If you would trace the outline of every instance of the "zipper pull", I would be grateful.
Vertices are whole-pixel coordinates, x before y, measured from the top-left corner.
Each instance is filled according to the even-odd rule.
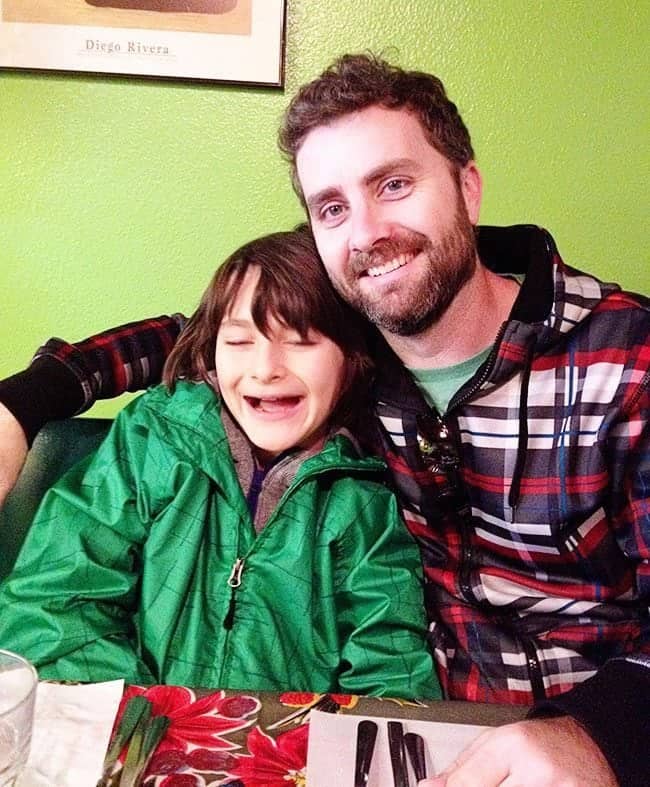
[[[224,629],[229,630],[232,628],[234,620],[235,604],[235,594],[236,590],[241,584],[241,576],[243,571],[244,563],[243,559],[237,558],[233,566],[229,577],[227,581],[228,586],[232,589],[229,607],[225,618],[223,622]]]
[[[238,588],[241,584],[241,577],[244,565],[244,559],[237,558],[233,566],[229,577],[227,581],[228,586],[232,588]]]

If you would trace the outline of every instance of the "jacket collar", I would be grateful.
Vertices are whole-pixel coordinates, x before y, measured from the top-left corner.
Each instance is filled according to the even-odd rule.
[[[543,322],[550,314],[554,298],[554,288],[552,264],[558,252],[553,239],[547,231],[534,225],[514,225],[509,227],[481,226],[477,228],[477,245],[480,259],[487,268],[500,275],[519,274],[525,277],[509,319],[530,323]]]

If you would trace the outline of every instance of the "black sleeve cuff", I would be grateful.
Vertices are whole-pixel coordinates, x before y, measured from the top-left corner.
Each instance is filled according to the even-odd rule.
[[[569,692],[539,703],[531,712],[530,716],[569,715],[583,726],[603,752],[622,787],[647,787],[650,783],[650,758],[648,754],[648,742],[650,738],[650,660],[641,656],[637,662],[633,659],[614,659],[608,662],[591,678],[576,686]]]
[[[35,359],[30,367],[0,382],[0,400],[10,411],[21,425],[30,446],[42,426],[50,420],[71,417],[81,410],[84,404],[83,388],[74,373],[64,364],[50,356],[42,356]]]

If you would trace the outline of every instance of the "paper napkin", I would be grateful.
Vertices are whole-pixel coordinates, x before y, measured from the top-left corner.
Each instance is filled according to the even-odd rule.
[[[325,713],[312,710],[310,714],[307,767],[307,784],[311,787],[330,787],[335,784],[339,787],[354,787],[354,779],[356,744],[356,734],[358,723],[365,718],[370,718],[378,724],[378,732],[367,787],[394,787],[388,742],[387,723],[390,719],[385,718]],[[425,741],[427,769],[430,778],[452,763],[459,753],[486,728],[478,725],[457,724],[396,719],[401,722],[405,731],[421,734]]]
[[[38,684],[35,707],[35,718],[30,755],[24,772],[17,782],[17,787],[94,787],[101,775],[103,762],[113,724],[123,691],[123,680],[80,685],[61,685],[42,682]]]

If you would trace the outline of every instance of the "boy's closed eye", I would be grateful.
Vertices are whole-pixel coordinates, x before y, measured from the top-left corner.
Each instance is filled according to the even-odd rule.
[[[301,347],[311,347],[317,345],[318,343],[316,339],[312,337],[308,336],[303,337],[299,336],[294,336],[281,340],[285,345]]]

